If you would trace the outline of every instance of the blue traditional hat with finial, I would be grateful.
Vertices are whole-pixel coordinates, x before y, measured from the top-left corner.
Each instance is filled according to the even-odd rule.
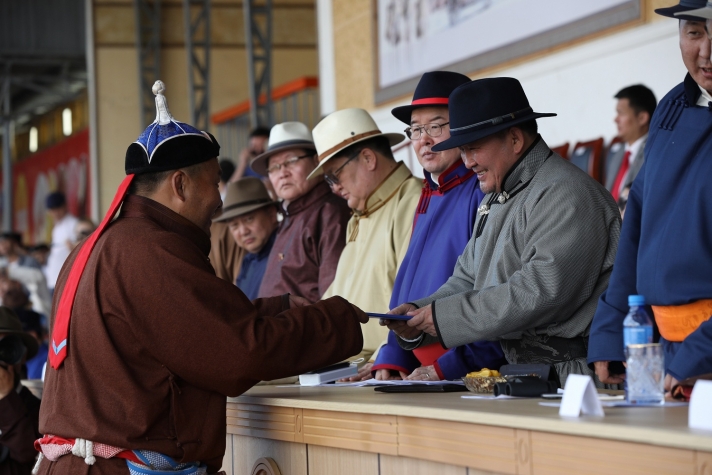
[[[158,79],[153,86],[152,90],[155,95],[157,114],[155,121],[146,128],[137,141],[131,144],[126,152],[125,169],[127,174],[139,174],[172,170],[194,165],[219,156],[219,145],[213,136],[207,132],[201,131],[188,124],[175,120],[169,112],[166,99],[163,93],[165,89],[164,83]]]

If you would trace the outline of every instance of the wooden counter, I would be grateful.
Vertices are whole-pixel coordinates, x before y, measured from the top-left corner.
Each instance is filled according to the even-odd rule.
[[[490,473],[513,474],[596,474],[619,473],[712,475],[712,433],[687,429],[687,407],[653,408],[605,408],[606,418],[588,417],[569,419],[558,416],[558,408],[539,406],[540,399],[503,400],[473,400],[460,398],[464,393],[427,394],[387,394],[374,392],[373,388],[282,388],[264,386],[254,388],[240,397],[228,400],[227,417],[228,446],[223,469],[230,475],[252,474],[256,460],[264,457],[272,459],[282,474],[306,475],[335,474],[451,474],[470,475]],[[256,473],[267,475],[277,472],[275,466],[262,465]]]

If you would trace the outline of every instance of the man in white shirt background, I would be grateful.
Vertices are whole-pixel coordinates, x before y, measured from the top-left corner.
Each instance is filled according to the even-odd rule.
[[[46,200],[46,204],[47,212],[53,221],[52,239],[50,250],[45,270],[47,285],[51,293],[53,292],[58,276],[64,262],[69,255],[76,239],[75,228],[79,219],[69,213],[67,207],[64,193],[58,191],[48,194]]]
[[[609,165],[611,171],[607,174],[606,185],[623,212],[627,198],[627,191],[643,165],[645,144],[648,134],[650,120],[657,105],[657,101],[652,91],[644,85],[633,85],[622,89],[614,96],[617,100],[615,121],[618,131],[618,136],[625,145],[623,152],[619,157],[614,157],[610,160]]]
[[[5,277],[19,282],[27,292],[32,305],[32,309],[48,318],[51,310],[51,298],[48,289],[45,276],[39,263],[25,251],[22,245],[22,236],[18,233],[12,232],[0,233],[0,281]],[[3,305],[7,305],[3,300]]]

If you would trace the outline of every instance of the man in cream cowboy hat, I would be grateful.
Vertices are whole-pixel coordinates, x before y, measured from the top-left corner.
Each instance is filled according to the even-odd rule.
[[[236,244],[246,251],[235,284],[252,300],[256,298],[266,269],[267,260],[274,243],[278,225],[278,219],[277,215],[279,203],[271,199],[265,186],[260,179],[253,177],[246,177],[227,185],[226,194],[221,213],[214,221],[226,223],[230,233]]]
[[[334,192],[343,197],[354,212],[348,224],[346,246],[339,261],[334,281],[323,297],[339,295],[368,311],[375,312],[387,312],[397,271],[406,253],[413,225],[413,216],[420,194],[421,182],[412,175],[404,163],[395,161],[390,147],[404,140],[404,135],[399,133],[382,133],[366,110],[353,108],[334,112],[322,120],[313,130],[314,138],[320,162],[311,177],[322,173]],[[374,321],[362,327],[364,335],[364,357],[371,358],[387,337],[387,330]],[[368,363],[360,369],[359,377],[370,377],[372,364]]]
[[[277,195],[282,201],[282,211],[284,216],[267,263],[267,267],[258,293],[259,297],[269,297],[288,293],[300,296],[314,302],[320,299],[333,280],[339,258],[344,247],[346,227],[349,217],[349,209],[342,200],[332,194],[321,175],[309,176],[318,164],[312,135],[305,124],[297,122],[286,122],[273,127],[266,152],[256,157],[251,164],[253,171],[269,178]]]

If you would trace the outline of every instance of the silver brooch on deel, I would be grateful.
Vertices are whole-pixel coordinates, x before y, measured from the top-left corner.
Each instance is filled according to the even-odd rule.
[[[487,215],[489,212],[490,209],[489,206],[490,205],[484,204],[478,208],[478,213],[480,216]]]

